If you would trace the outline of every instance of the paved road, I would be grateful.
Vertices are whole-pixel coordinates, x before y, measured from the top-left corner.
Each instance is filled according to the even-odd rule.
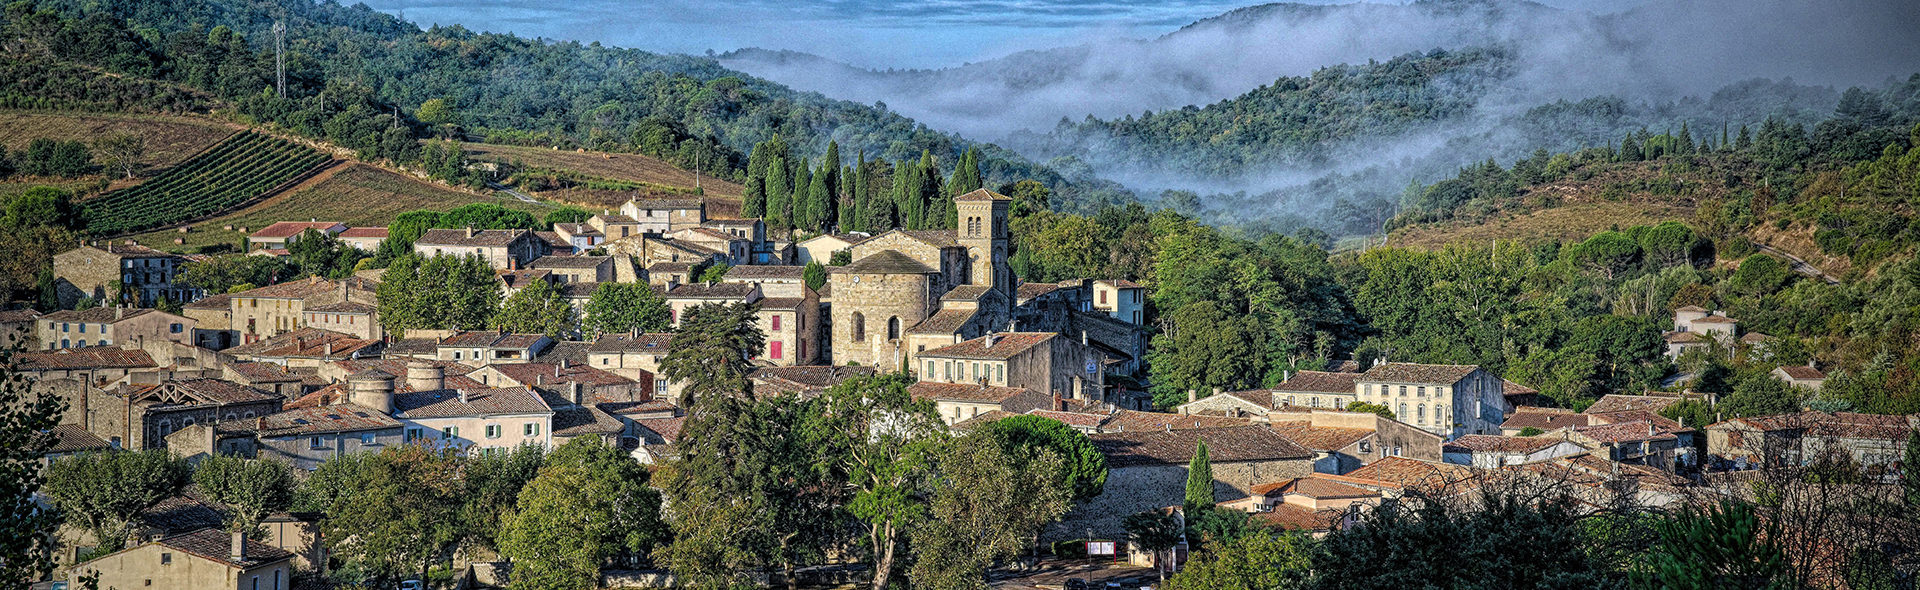
[[[1787,259],[1790,263],[1790,269],[1805,275],[1819,278],[1829,284],[1839,284],[1840,280],[1834,277],[1796,256],[1764,244],[1754,243],[1753,245],[1759,250]]]
[[[489,188],[502,192],[514,197],[519,200],[527,203],[540,204],[540,201],[533,197],[507,186],[495,183],[488,183]]]

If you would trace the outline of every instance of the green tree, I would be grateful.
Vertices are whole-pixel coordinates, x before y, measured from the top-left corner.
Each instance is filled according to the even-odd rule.
[[[701,271],[696,282],[707,283],[719,283],[724,281],[726,275],[731,268],[731,265],[723,262],[715,262]]]
[[[231,512],[229,530],[252,533],[258,529],[266,517],[274,513],[286,511],[293,502],[294,479],[285,464],[271,461],[245,459],[221,455],[216,455],[203,460],[194,468],[192,480],[207,497],[228,507]]]
[[[1185,391],[1190,389],[1205,391],[1215,386],[1233,390],[1245,389],[1258,381],[1261,375],[1259,364],[1259,327],[1256,319],[1246,316],[1231,316],[1222,306],[1212,301],[1195,301],[1176,310],[1165,318],[1168,328],[1153,338],[1148,358],[1157,404],[1165,408],[1185,402]]]
[[[1771,294],[1787,283],[1792,277],[1793,270],[1783,261],[1771,255],[1761,254],[1748,257],[1741,262],[1738,269],[1727,279],[1727,288],[1752,298]]]
[[[1609,231],[1597,234],[1566,249],[1565,256],[1570,263],[1609,280],[1614,279],[1616,275],[1630,268],[1637,260],[1640,253],[1640,245],[1620,232]]]
[[[44,485],[50,485],[42,464],[43,458],[58,440],[47,432],[58,425],[67,405],[59,396],[35,391],[34,382],[28,375],[15,370],[12,350],[0,350],[0,516],[0,569],[0,586],[22,588],[45,578],[54,568],[55,534],[62,521],[61,513],[43,509],[36,497]]]
[[[808,262],[803,269],[803,280],[809,288],[817,290],[825,286],[828,280],[828,278],[825,267],[817,260],[813,260]]]
[[[1683,400],[1669,405],[1657,412],[1662,416],[1679,422],[1684,426],[1690,428],[1701,428],[1715,422],[1713,409],[1704,402],[1697,400]]]
[[[926,590],[977,590],[986,588],[985,578],[988,568],[996,561],[1017,556],[1032,535],[1067,512],[1071,498],[1056,483],[1065,468],[1060,458],[1047,448],[1010,454],[988,434],[978,432],[948,442],[936,460],[940,484],[931,497],[929,519],[911,532],[915,560],[908,573],[914,587]]]
[[[76,524],[92,533],[102,548],[112,551],[125,547],[138,523],[138,515],[143,511],[179,493],[189,480],[191,468],[164,450],[157,449],[137,452],[101,452],[63,459],[49,466],[45,491],[54,504]]]
[[[668,353],[660,365],[662,375],[672,382],[685,383],[683,404],[692,405],[707,397],[752,397],[752,385],[746,376],[753,368],[748,359],[764,347],[765,337],[758,327],[757,305],[737,303],[724,305],[710,304],[688,308],[681,319],[680,326],[670,341]]]
[[[1122,523],[1122,527],[1128,534],[1130,542],[1139,548],[1150,552],[1155,562],[1155,569],[1161,581],[1166,581],[1166,564],[1161,562],[1161,554],[1176,547],[1184,538],[1184,531],[1176,518],[1169,514],[1157,510],[1137,513],[1127,516]]]
[[[1088,501],[1102,493],[1108,474],[1105,456],[1096,449],[1085,434],[1057,420],[1040,416],[1022,415],[998,420],[986,425],[983,429],[1005,446],[1010,454],[1019,454],[1022,449],[1029,450],[1046,449],[1062,459],[1066,477],[1061,484],[1071,500],[1077,503]]]
[[[866,526],[866,548],[872,552],[874,590],[885,590],[897,572],[904,537],[927,517],[926,497],[933,478],[933,454],[947,433],[930,400],[916,400],[906,391],[911,378],[902,374],[854,378],[831,387],[812,404],[804,431],[807,445],[819,449],[826,482],[841,482],[851,494],[844,509]]]
[[[1312,589],[1479,588],[1593,589],[1619,587],[1621,575],[1589,552],[1592,542],[1581,517],[1588,511],[1567,494],[1543,493],[1516,497],[1502,489],[1488,488],[1483,498],[1474,502],[1457,502],[1429,497],[1411,498],[1360,513],[1359,524],[1324,538],[1311,561],[1329,567],[1314,567]],[[1353,564],[1368,564],[1395,564],[1388,568]]]
[[[1756,373],[1741,379],[1736,383],[1731,394],[1722,398],[1717,408],[1730,417],[1745,417],[1784,414],[1800,411],[1802,396],[1800,391],[1767,373]]]
[[[1798,587],[1786,554],[1779,544],[1780,529],[1762,521],[1751,505],[1735,502],[1723,502],[1717,506],[1675,514],[1656,525],[1659,540],[1645,554],[1640,568],[1632,572],[1636,587],[1652,590],[1701,590],[1727,588],[1785,589]]]
[[[583,325],[588,336],[597,338],[602,335],[633,332],[648,333],[665,332],[671,328],[671,309],[661,297],[648,285],[610,282],[600,284],[591,295],[585,309]]]
[[[357,564],[378,581],[390,584],[416,573],[424,580],[432,560],[441,557],[446,546],[457,539],[460,484],[458,456],[452,449],[432,449],[422,445],[395,445],[369,457],[356,475],[325,508],[326,517],[321,521],[321,536],[331,552],[343,560]]]
[[[1213,550],[1197,555],[1166,584],[1171,590],[1278,590],[1304,587],[1312,564],[1310,542],[1296,535],[1244,534]]]
[[[1195,450],[1187,469],[1184,506],[1188,514],[1194,514],[1202,510],[1209,509],[1215,505],[1215,484],[1211,469],[1208,448],[1204,440],[1197,440]]]
[[[141,159],[145,156],[147,149],[147,139],[143,134],[120,132],[96,139],[92,148],[97,152],[103,168],[126,179],[134,178],[142,166]]]
[[[1239,509],[1219,507],[1206,507],[1187,513],[1188,528],[1185,535],[1196,551],[1212,551],[1223,544],[1229,543],[1244,536],[1260,532],[1261,526],[1253,522],[1247,512]]]
[[[1395,414],[1384,404],[1374,404],[1358,401],[1348,403],[1348,406],[1344,410],[1352,412],[1364,412],[1373,413],[1385,418],[1392,419],[1396,418]]]
[[[4,217],[0,217],[0,227],[13,230],[41,227],[72,228],[80,224],[80,210],[72,203],[72,193],[55,187],[34,186],[5,202]]]
[[[766,205],[767,209],[764,218],[770,230],[785,230],[792,228],[792,219],[791,215],[793,196],[796,190],[793,184],[792,170],[785,157],[775,156],[769,163],[765,177]],[[805,187],[797,189],[804,191]]]
[[[471,454],[464,459],[461,472],[462,500],[458,517],[463,543],[498,551],[504,524],[515,511],[522,490],[535,478],[546,463],[546,452],[542,446],[524,443],[508,452],[492,452]]]
[[[503,520],[500,551],[514,561],[513,589],[589,589],[598,587],[599,570],[616,556],[644,556],[666,539],[659,493],[646,485],[649,473],[629,455],[593,437],[579,437],[558,448],[519,495],[517,510]]]
[[[838,490],[822,483],[817,446],[805,444],[798,430],[802,420],[801,401],[791,395],[754,399],[749,392],[699,396],[677,443],[678,458],[659,472],[669,505],[673,507],[673,541],[658,556],[678,577],[697,587],[738,586],[749,571],[773,565],[784,569],[790,587],[798,582],[792,571],[802,560],[818,553],[818,544],[830,530],[831,498]],[[725,314],[720,305],[705,313]]]
[[[515,333],[543,334],[555,340],[564,340],[579,331],[574,308],[560,288],[547,281],[537,280],[517,291],[507,299],[491,322],[492,328]]]

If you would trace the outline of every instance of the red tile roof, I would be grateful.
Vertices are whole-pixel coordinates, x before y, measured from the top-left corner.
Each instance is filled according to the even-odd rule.
[[[1589,416],[1575,413],[1571,410],[1554,408],[1522,407],[1507,416],[1506,421],[1500,426],[1504,430],[1509,429],[1516,430],[1530,427],[1539,429],[1543,432],[1569,426],[1584,426],[1591,423]]]
[[[627,353],[650,353],[665,354],[669,349],[673,333],[644,333],[636,337],[630,334],[606,335],[597,339],[589,349],[590,352],[597,353],[622,352]]]
[[[932,274],[938,271],[923,263],[895,250],[883,250],[854,261],[849,265],[828,268],[829,273],[846,274]]]
[[[979,312],[971,309],[941,309],[907,331],[911,334],[950,334],[958,330],[974,317]]]
[[[333,405],[295,408],[264,416],[263,427],[257,431],[260,436],[270,438],[304,436],[314,434],[356,432],[400,428],[400,422],[374,409],[349,403],[341,403]]]
[[[1390,363],[1381,364],[1370,368],[1362,374],[1361,380],[1373,382],[1453,384],[1480,367],[1473,365],[1452,365],[1405,363]]]
[[[1273,388],[1277,392],[1331,393],[1352,395],[1356,393],[1355,383],[1362,375],[1354,373],[1311,371],[1298,371],[1289,378]]]
[[[940,383],[921,381],[908,387],[908,392],[916,399],[925,399],[979,403],[1003,403],[1018,396],[1027,395],[1039,395],[1040,392],[1023,388],[990,386],[962,383]]]
[[[1050,332],[1011,332],[988,335],[939,348],[919,352],[918,356],[922,358],[952,358],[1002,360],[1007,360],[1055,338],[1058,334]]]
[[[1012,201],[1011,197],[992,191],[983,188],[971,191],[954,197],[954,201],[958,202],[977,201]]]
[[[1826,378],[1826,374],[1813,367],[1802,365],[1786,365],[1778,367],[1778,369],[1794,380],[1822,380]]]
[[[537,239],[531,231],[522,229],[502,230],[473,230],[470,236],[467,229],[428,229],[414,242],[418,245],[470,247],[505,247],[524,239]]]
[[[144,350],[128,350],[111,347],[90,347],[79,349],[67,349],[51,352],[21,353],[14,356],[15,368],[24,371],[43,371],[118,368],[150,368],[158,366]]]
[[[1252,515],[1253,519],[1268,526],[1288,530],[1311,531],[1331,531],[1339,522],[1343,514],[1340,510],[1331,510],[1312,511],[1296,506],[1284,504],[1274,505],[1270,511],[1256,513]]]
[[[272,238],[284,238],[296,236],[309,229],[324,232],[342,224],[338,222],[295,222],[283,221],[274,223],[249,235],[249,239]]]
[[[227,567],[245,569],[290,559],[293,554],[281,548],[249,538],[242,539],[244,558],[239,560],[232,559],[232,534],[217,528],[208,528],[181,535],[160,539],[159,544]]]
[[[74,424],[62,424],[48,431],[47,434],[54,439],[53,446],[46,452],[51,453],[74,453],[104,450],[112,448],[111,444],[94,435],[81,426]]]
[[[1039,409],[1027,411],[1027,414],[1052,419],[1074,427],[1091,428],[1098,427],[1104,420],[1104,415]]]
[[[1591,426],[1572,427],[1572,431],[1602,443],[1615,443],[1660,440],[1672,440],[1676,438],[1671,432],[1663,432],[1650,421],[1633,421]]]
[[[233,362],[226,366],[249,382],[260,383],[277,383],[299,381],[302,377],[288,371],[281,365],[275,363],[259,362]]]
[[[1110,414],[1101,429],[1110,432],[1132,432],[1174,429],[1174,430],[1241,426],[1253,423],[1251,419],[1232,417],[1176,414],[1127,410],[1118,410]]]
[[[590,366],[576,364],[563,367],[557,363],[532,362],[528,363],[498,364],[490,366],[507,378],[523,386],[555,386],[576,382],[589,387],[614,385],[633,384],[634,380]]]
[[[58,311],[45,315],[42,319],[49,321],[83,323],[114,323],[143,316],[152,313],[161,313],[154,309],[140,308],[129,309],[125,308],[95,307],[83,310],[66,310]]]
[[[1283,437],[1264,425],[1245,425],[1228,427],[1093,434],[1090,438],[1096,447],[1107,456],[1111,468],[1152,465],[1185,465],[1192,458],[1198,442],[1204,440],[1209,448],[1209,460],[1215,464],[1253,461],[1310,460],[1315,456],[1313,452]]]
[[[1463,465],[1425,461],[1403,457],[1385,457],[1346,474],[1345,477],[1380,481],[1406,488],[1438,489],[1467,483],[1475,478],[1479,470]]]
[[[1250,492],[1270,497],[1288,495],[1299,495],[1316,499],[1378,498],[1381,494],[1377,491],[1358,487],[1324,477],[1320,474],[1314,473],[1305,477],[1259,485],[1250,488]]]
[[[293,357],[324,357],[330,359],[344,359],[353,357],[355,353],[377,348],[382,342],[375,340],[362,340],[347,334],[314,328],[302,328],[263,340],[238,346],[224,351],[228,354],[239,357],[270,358]]]
[[[1304,447],[1318,451],[1336,451],[1347,447],[1375,434],[1375,430],[1359,428],[1327,427],[1315,427],[1306,422],[1275,422],[1270,425],[1274,431]]]
[[[1606,394],[1586,409],[1583,413],[1590,414],[1601,414],[1632,410],[1645,410],[1658,411],[1681,400],[1678,396],[1631,395],[1621,394]]]
[[[1469,434],[1462,436],[1443,445],[1443,450],[1447,452],[1460,453],[1487,452],[1528,454],[1542,450],[1562,442],[1560,438],[1543,436],[1528,437]]]
[[[386,227],[357,227],[350,228],[336,235],[341,238],[385,238],[389,237],[389,229]]]
[[[877,372],[873,367],[831,366],[791,366],[789,367],[767,367],[755,368],[747,377],[757,383],[756,391],[806,392],[823,390],[852,378],[870,376]]]
[[[678,439],[686,421],[686,416],[677,416],[673,417],[651,418],[634,419],[634,423],[656,433],[664,440],[669,443],[673,442]]]

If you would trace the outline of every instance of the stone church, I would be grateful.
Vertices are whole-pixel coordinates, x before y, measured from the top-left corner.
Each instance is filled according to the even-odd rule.
[[[956,197],[957,230],[893,230],[862,241],[852,248],[850,265],[831,268],[833,364],[872,366],[884,372],[910,367],[917,352],[938,348],[1000,330],[1011,330],[1015,280],[1008,262],[1011,239],[1007,213],[1011,198],[982,188]]]

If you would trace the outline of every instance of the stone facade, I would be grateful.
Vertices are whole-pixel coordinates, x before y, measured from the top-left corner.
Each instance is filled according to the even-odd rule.
[[[55,255],[53,267],[61,308],[71,308],[82,296],[106,303],[117,292],[131,305],[151,307],[163,297],[175,303],[193,302],[203,296],[205,292],[187,285],[175,283],[179,267],[188,260],[180,256],[152,249],[128,240],[122,243],[84,246]]]
[[[495,269],[515,269],[550,253],[550,245],[530,230],[483,230],[466,228],[462,229],[429,229],[414,242],[414,251],[424,257],[439,255],[462,256],[479,256]]]
[[[191,344],[196,322],[191,318],[150,309],[131,309],[115,307],[60,311],[39,318],[38,340],[47,350],[115,345],[139,339],[168,340],[185,344]]]
[[[1384,405],[1393,411],[1399,420],[1451,438],[1468,434],[1498,434],[1508,411],[1502,380],[1475,366],[1459,365],[1431,365],[1408,363],[1379,363],[1356,379],[1355,392],[1358,401]]]

